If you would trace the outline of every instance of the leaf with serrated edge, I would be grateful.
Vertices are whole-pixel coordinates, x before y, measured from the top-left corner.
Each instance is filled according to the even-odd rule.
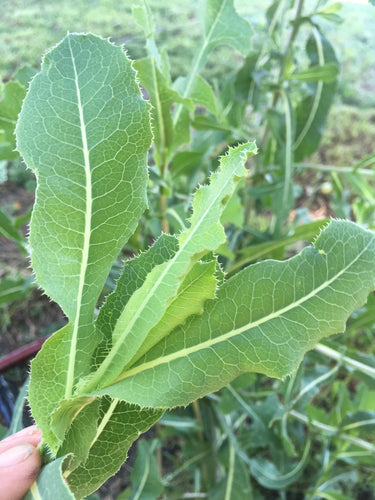
[[[158,407],[170,407],[186,404],[224,386],[241,373],[252,371],[263,373],[272,377],[284,377],[295,370],[306,351],[310,349],[322,338],[344,330],[346,320],[351,312],[365,303],[368,293],[375,288],[375,272],[373,264],[375,256],[375,235],[350,222],[332,221],[320,235],[313,246],[307,247],[298,256],[283,262],[265,261],[248,267],[229,280],[219,289],[217,299],[208,302],[204,313],[176,329],[125,373],[117,383],[99,391],[94,394],[108,394],[137,404]]]
[[[256,153],[256,147],[254,143],[247,143],[230,150],[228,154],[221,159],[221,168],[212,175],[210,185],[201,187],[196,193],[193,205],[193,214],[191,220],[191,226],[179,235],[179,249],[171,260],[154,268],[147,277],[145,283],[132,295],[117,322],[112,337],[112,348],[96,372],[82,380],[78,387],[77,394],[83,394],[112,383],[134,356],[146,337],[148,332],[160,321],[184,278],[196,260],[207,253],[214,250],[226,240],[224,230],[219,221],[226,203],[233,192],[237,183],[247,172],[244,166],[247,158]]]
[[[142,286],[147,276],[155,266],[159,265],[171,259],[178,249],[178,241],[176,237],[164,234],[162,234],[150,248],[136,257],[125,262],[123,270],[117,283],[115,291],[109,295],[100,310],[95,324],[100,333],[103,340],[96,351],[92,365],[96,367],[101,363],[111,347],[112,334],[117,321],[131,296],[136,290]]]
[[[23,500],[75,500],[75,498],[69,489],[62,475],[62,466],[65,458],[60,458],[50,463],[43,467],[36,481],[28,492],[23,498]]]
[[[100,412],[100,419],[96,436],[89,443],[90,447],[87,460],[72,471],[67,471],[66,476],[70,487],[78,500],[96,490],[108,477],[116,473],[126,458],[127,452],[133,442],[162,416],[164,410],[142,409],[136,406],[108,398],[102,398]],[[71,429],[76,433],[80,433],[80,428],[74,428],[74,421]]]
[[[213,298],[217,287],[217,281],[215,276],[217,261],[213,260],[209,262],[198,262],[194,265],[181,284],[176,295],[171,302],[162,318],[156,326],[151,329],[142,345],[131,362],[133,364],[162,339],[168,335],[175,327],[183,323],[190,315],[200,315],[203,311],[203,306],[206,300]]]
[[[139,218],[146,206],[147,168],[147,153],[151,140],[148,106],[142,97],[135,78],[135,71],[121,48],[93,35],[69,35],[44,57],[41,72],[32,80],[17,126],[17,146],[29,167],[36,173],[38,181],[36,201],[31,221],[30,236],[32,265],[39,283],[52,298],[57,301],[69,318],[70,324],[46,342],[40,354],[33,363],[30,396],[32,411],[43,431],[52,441],[53,431],[49,427],[49,415],[60,400],[71,396],[75,382],[83,375],[89,373],[91,355],[100,339],[93,327],[94,312],[97,300],[114,259],[135,228]]]

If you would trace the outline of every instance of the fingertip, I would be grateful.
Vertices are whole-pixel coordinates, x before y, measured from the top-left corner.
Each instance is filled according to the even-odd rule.
[[[21,500],[36,479],[39,473],[41,465],[41,458],[37,449],[28,443],[24,443],[16,446],[8,450],[0,455],[0,484],[2,485],[1,500]]]

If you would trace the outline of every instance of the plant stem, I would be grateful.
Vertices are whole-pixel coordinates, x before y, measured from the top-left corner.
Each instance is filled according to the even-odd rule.
[[[198,434],[199,438],[202,443],[206,440],[204,434],[203,429],[203,425],[201,413],[199,405],[199,402],[196,400],[192,402],[192,407],[195,418],[199,427]],[[208,482],[209,477],[207,465],[204,461],[202,467],[203,485],[207,487],[208,487],[209,481]]]
[[[342,439],[354,445],[371,452],[375,454],[375,446],[372,444],[362,439],[349,435],[345,433],[341,433],[339,428],[329,425],[320,422],[315,420],[311,420],[306,416],[294,410],[290,410],[289,414],[301,422],[312,426],[319,430],[327,433],[331,435],[337,434]]]
[[[344,166],[325,165],[319,164],[313,164],[302,162],[294,163],[294,167],[298,168],[307,169],[311,169],[324,172],[328,172],[332,173],[333,172],[344,175],[347,173],[357,173],[364,176],[373,177],[375,176],[375,171],[371,169],[364,169],[366,168],[358,169],[354,168],[356,167]]]
[[[162,232],[166,234],[169,234],[169,225],[168,220],[166,217],[166,212],[168,207],[167,202],[167,197],[164,193],[164,189],[161,185],[160,190],[160,206],[162,221]]]
[[[329,347],[322,344],[317,344],[313,349],[317,351],[334,360],[338,361],[342,361],[346,364],[355,369],[360,371],[365,374],[371,377],[375,377],[375,368],[364,363],[355,360]]]

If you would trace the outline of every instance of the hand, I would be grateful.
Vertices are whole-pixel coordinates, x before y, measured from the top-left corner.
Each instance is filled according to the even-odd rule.
[[[19,432],[8,437],[0,442],[0,470],[1,500],[21,500],[37,477],[41,466],[41,458],[36,446],[41,442],[41,431],[34,426],[32,426],[22,430]]]

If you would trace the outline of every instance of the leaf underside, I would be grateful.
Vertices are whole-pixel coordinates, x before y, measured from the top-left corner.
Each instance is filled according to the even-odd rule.
[[[273,377],[283,377],[296,370],[306,351],[312,348],[322,338],[344,330],[346,320],[351,312],[365,302],[369,292],[374,289],[375,275],[372,263],[375,256],[375,238],[373,233],[362,229],[353,223],[341,221],[332,221],[312,246],[308,247],[295,257],[283,262],[268,260],[248,267],[229,280],[219,289],[216,299],[207,302],[204,314],[195,317],[176,329],[135,364],[122,374],[122,380],[93,394],[108,394],[142,406],[169,407],[186,404],[208,393],[219,389],[243,372],[254,371]]]

